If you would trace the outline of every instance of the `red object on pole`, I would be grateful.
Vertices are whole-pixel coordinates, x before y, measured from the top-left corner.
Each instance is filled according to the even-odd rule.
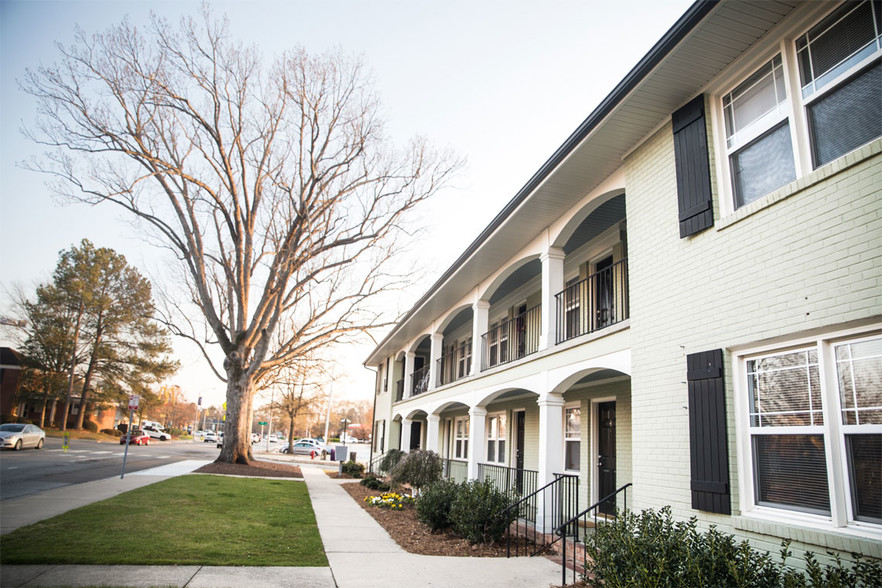
[[[311,454],[311,459],[314,460],[315,458],[315,450],[311,450],[310,456]]]

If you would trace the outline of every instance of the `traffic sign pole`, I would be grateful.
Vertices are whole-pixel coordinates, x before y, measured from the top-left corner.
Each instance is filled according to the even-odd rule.
[[[121,479],[124,479],[127,457],[131,439],[131,434],[133,426],[133,419],[134,411],[139,407],[140,396],[136,395],[129,396],[129,404],[130,414],[129,425],[127,429],[124,457],[122,464]]]

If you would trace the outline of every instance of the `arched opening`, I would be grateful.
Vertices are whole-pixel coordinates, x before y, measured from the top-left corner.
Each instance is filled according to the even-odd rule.
[[[471,374],[472,362],[472,333],[474,312],[471,305],[454,314],[443,328],[442,333],[442,355],[437,361],[438,384],[442,386],[463,378]]]
[[[413,370],[410,375],[409,390],[409,396],[415,396],[428,391],[430,372],[431,338],[426,334],[417,344],[414,349]]]
[[[525,261],[491,286],[485,295],[485,299],[489,302],[488,321],[488,331],[482,335],[482,340],[484,364],[481,369],[487,369],[517,360],[538,351],[541,326],[541,303],[542,297],[541,284],[542,266],[538,256]]]
[[[438,447],[442,460],[443,467],[442,476],[460,483],[468,478],[469,426],[469,406],[461,402],[451,401],[436,408],[433,413],[439,417],[439,442]]]

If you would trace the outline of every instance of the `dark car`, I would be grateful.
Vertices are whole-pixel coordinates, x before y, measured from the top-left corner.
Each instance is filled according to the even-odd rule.
[[[130,445],[149,445],[150,437],[145,432],[138,430],[134,430],[131,432],[131,436]],[[123,435],[120,439],[120,444],[125,445],[127,440],[127,436]]]

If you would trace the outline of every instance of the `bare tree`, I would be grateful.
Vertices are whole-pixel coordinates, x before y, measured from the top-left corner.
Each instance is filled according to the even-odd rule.
[[[423,140],[416,140],[404,151],[394,149],[384,135],[379,107],[361,63],[337,53],[315,57],[298,50],[280,55],[268,68],[256,51],[230,39],[226,19],[217,21],[205,6],[197,19],[183,19],[177,28],[155,16],[143,32],[126,22],[91,37],[78,28],[73,46],[58,46],[60,63],[28,71],[21,87],[38,101],[39,119],[28,135],[51,149],[44,160],[29,163],[30,167],[54,175],[58,193],[90,203],[110,202],[122,207],[147,226],[158,244],[171,250],[180,262],[189,296],[169,323],[199,344],[210,363],[210,345],[218,345],[224,354],[223,366],[211,366],[227,386],[227,421],[220,461],[247,463],[251,458],[248,431],[254,388],[273,370],[314,349],[345,340],[383,323],[382,313],[369,310],[369,301],[407,278],[391,272],[390,262],[405,232],[405,218],[414,207],[440,189],[460,165],[450,155],[433,151]]]

